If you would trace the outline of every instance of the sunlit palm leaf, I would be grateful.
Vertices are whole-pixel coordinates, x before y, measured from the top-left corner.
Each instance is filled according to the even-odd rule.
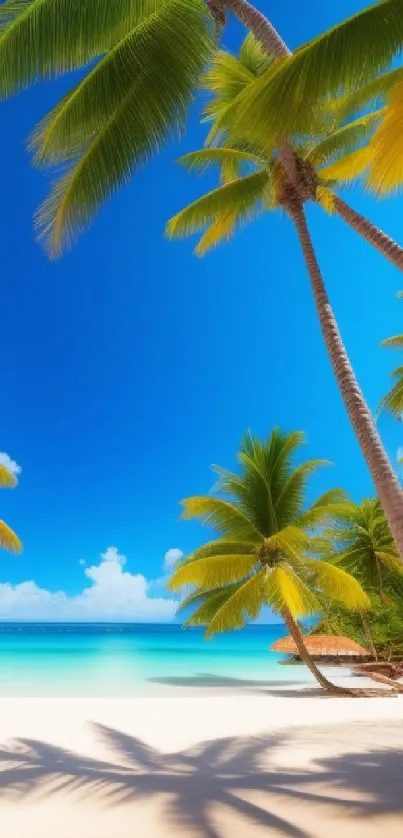
[[[334,158],[353,150],[358,145],[367,139],[384,113],[384,108],[359,118],[348,124],[332,132],[324,139],[315,145],[308,154],[306,159],[316,166],[323,165],[331,162]]]
[[[0,488],[14,488],[17,484],[17,479],[5,466],[0,464]]]
[[[295,617],[303,616],[321,611],[320,602],[313,592],[309,590],[308,586],[289,569],[285,566],[279,565],[268,575],[265,587],[266,600],[276,613],[282,613],[287,609]]]
[[[381,344],[383,347],[403,349],[403,336],[401,333],[400,335],[396,335],[384,340]]]
[[[403,569],[401,561],[396,555],[385,550],[376,550],[375,554],[378,560],[394,573],[401,575],[403,575]]]
[[[0,520],[0,547],[10,552],[14,553],[18,553],[22,551],[22,544],[20,540],[16,534],[10,528],[5,522]]]
[[[169,589],[175,591],[186,585],[197,585],[203,588],[221,587],[233,582],[239,581],[249,575],[256,565],[256,557],[250,554],[246,555],[234,554],[236,555],[218,555],[189,562],[182,565],[172,575],[168,583]]]
[[[187,520],[196,518],[202,522],[217,531],[227,535],[233,540],[253,542],[260,542],[262,537],[259,531],[242,511],[233,504],[218,498],[200,496],[188,498],[183,501],[183,511],[182,515],[183,519]]]
[[[311,130],[311,113],[320,100],[341,90],[354,91],[371,79],[379,70],[386,69],[394,56],[403,47],[403,0],[385,0],[357,14],[326,32],[296,51],[291,58],[278,62],[244,90],[242,106],[239,111],[238,130],[250,129],[265,143],[269,137],[279,137],[292,132],[307,133]]]
[[[225,175],[223,179],[227,182],[240,175],[242,167],[256,168],[265,162],[258,156],[249,152],[225,147],[213,147],[190,153],[179,158],[178,162],[182,165],[190,172],[195,172],[203,174],[210,166],[218,165],[224,169]]]
[[[396,368],[392,373],[392,377],[397,378],[397,382],[383,398],[380,403],[380,410],[388,410],[395,418],[400,419],[403,411],[403,366]]]
[[[339,602],[351,610],[364,610],[369,609],[371,605],[368,597],[357,580],[341,568],[327,562],[307,559],[306,565],[312,574],[321,591],[332,600]]]
[[[198,626],[196,625],[207,626],[211,621],[217,612],[240,587],[242,583],[237,584],[214,590],[200,593],[196,592],[193,597],[189,596],[186,603],[180,605],[180,613],[187,607],[193,604],[197,606],[193,612],[185,622],[185,626]]]
[[[254,76],[258,76],[267,69],[274,60],[250,31],[243,42],[238,53],[238,61]]]
[[[401,186],[403,182],[403,147],[402,142],[403,120],[403,80],[394,89],[390,97],[382,120],[373,137],[370,145],[372,156],[371,166],[368,177],[368,185],[380,194],[386,194]]]
[[[338,120],[344,120],[349,118],[359,111],[369,106],[374,107],[379,104],[384,103],[387,98],[397,83],[403,80],[403,66],[381,74],[367,84],[362,86],[358,90],[340,97],[331,103],[330,106]]]
[[[256,549],[256,544],[253,542],[231,541],[224,539],[219,539],[207,543],[193,551],[187,558],[183,560],[183,563],[213,556],[233,554],[243,554],[254,553]]]
[[[316,200],[318,204],[322,207],[327,214],[332,215],[335,211],[335,196],[333,192],[328,188],[319,185],[316,189]]]
[[[250,215],[257,210],[257,203],[263,200],[265,190],[269,182],[269,176],[267,172],[258,172],[244,177],[213,190],[191,204],[176,215],[168,222],[166,230],[168,236],[174,238],[187,236],[199,231],[215,220],[217,215],[222,213],[227,214],[236,213],[238,217],[244,217]]]
[[[336,182],[340,185],[351,182],[358,179],[370,165],[373,159],[371,149],[367,146],[365,146],[342,156],[337,160],[329,165],[319,170],[320,180],[326,180],[330,182]]]
[[[201,257],[216,246],[224,241],[229,241],[234,233],[238,219],[236,213],[228,213],[219,216],[207,229],[199,241],[195,249],[195,254]]]
[[[264,590],[265,570],[261,570],[234,590],[215,612],[209,623],[206,636],[209,637],[216,633],[240,628],[244,626],[248,619],[256,619],[264,602]]]

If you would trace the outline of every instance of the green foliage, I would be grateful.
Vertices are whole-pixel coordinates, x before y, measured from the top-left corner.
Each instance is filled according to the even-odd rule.
[[[403,597],[393,599],[389,598],[385,601],[381,596],[371,593],[369,597],[371,602],[371,609],[363,620],[360,614],[346,610],[334,603],[325,612],[314,630],[313,634],[331,634],[348,636],[370,651],[372,646],[378,658],[386,660],[403,660]]]
[[[371,604],[371,610],[364,616],[348,611],[334,599],[324,602],[324,613],[313,633],[345,634],[384,658],[397,658],[403,656],[403,571],[387,521],[378,499],[366,499],[360,504],[346,503],[338,518],[337,524],[328,530],[327,534],[333,544],[332,564],[339,569],[343,569],[352,574],[365,590]]]
[[[201,256],[222,241],[229,241],[239,225],[265,212],[278,208],[283,170],[279,164],[275,141],[270,143],[265,129],[262,135],[248,123],[247,130],[239,130],[238,113],[244,97],[261,71],[260,63],[245,62],[244,45],[252,43],[248,36],[237,57],[218,51],[203,79],[203,86],[211,95],[205,110],[206,119],[212,124],[206,140],[207,148],[185,155],[178,161],[192,172],[203,172],[215,164],[220,165],[222,186],[206,194],[174,216],[167,224],[167,236],[181,237],[204,231],[195,252]],[[333,189],[353,182],[363,174],[371,162],[368,149],[368,143],[382,115],[382,110],[355,118],[346,124],[340,121],[337,108],[326,104],[310,112],[309,137],[289,136],[301,159],[306,160],[317,170],[318,184],[316,199],[328,213],[334,211]],[[276,72],[275,65],[268,72]]]
[[[334,597],[351,608],[362,609],[368,607],[368,601],[358,582],[342,569],[328,566],[321,558],[330,548],[330,542],[317,530],[332,524],[339,508],[344,508],[345,496],[338,490],[329,491],[307,509],[306,500],[306,486],[309,478],[324,462],[316,459],[295,466],[294,457],[305,440],[300,432],[285,434],[276,427],[267,440],[263,441],[249,434],[243,440],[238,456],[239,469],[236,473],[215,466],[219,478],[214,491],[221,496],[193,497],[183,502],[185,519],[197,519],[217,532],[219,537],[195,551],[175,569],[169,583],[171,590],[191,586],[192,590],[182,605],[182,609],[193,609],[188,624],[207,625],[207,634],[241,627],[250,619],[256,618],[265,603],[280,613],[287,611],[296,617],[319,611],[322,597]]]
[[[396,382],[383,398],[380,403],[380,410],[385,410],[391,413],[396,419],[400,420],[403,412],[403,366],[400,366],[391,372],[391,376],[396,379]],[[382,342],[382,346],[386,348],[399,349],[403,349],[403,335],[399,334],[386,339]],[[397,296],[402,297],[401,291]]]
[[[268,69],[245,90],[241,106],[238,111],[239,131],[251,129],[263,144],[269,138],[276,138],[296,132],[309,133],[311,129],[312,109],[330,96],[356,91],[381,71],[387,68],[393,58],[403,47],[403,0],[384,0],[344,21],[298,49],[291,57],[278,62]]]
[[[119,3],[102,0],[81,0],[80,4],[66,0],[33,0],[28,4],[17,4],[19,13],[12,15],[16,3],[1,6],[4,25],[0,41],[0,95],[6,96],[40,77],[55,75],[91,62],[84,77],[45,118],[34,133],[31,144],[37,165],[69,164],[37,214],[37,225],[50,255],[56,256],[84,230],[103,201],[132,176],[133,172],[154,154],[169,135],[183,129],[187,110],[200,76],[213,47],[211,17],[203,0],[123,0]]]

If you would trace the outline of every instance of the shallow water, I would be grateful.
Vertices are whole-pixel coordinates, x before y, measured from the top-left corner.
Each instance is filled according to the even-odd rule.
[[[245,630],[215,637],[206,642],[200,629],[183,629],[179,625],[75,624],[47,624],[1,623],[0,628],[0,696],[47,696],[125,696],[129,695],[182,694],[192,692],[250,689],[255,690],[311,682],[310,675],[303,666],[284,666],[279,664],[285,657],[269,651],[271,644],[286,633],[282,625],[250,626]]]

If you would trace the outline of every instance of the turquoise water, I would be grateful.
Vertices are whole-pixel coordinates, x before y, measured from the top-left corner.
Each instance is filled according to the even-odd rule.
[[[267,686],[306,682],[311,679],[304,666],[280,666],[284,657],[269,651],[270,644],[286,633],[282,626],[251,626],[242,631],[216,637],[206,642],[200,629],[183,629],[176,625],[148,625],[4,624],[0,625],[0,696],[35,696],[58,695],[116,696],[165,694],[174,695],[196,690],[201,693],[211,690],[263,689]]]

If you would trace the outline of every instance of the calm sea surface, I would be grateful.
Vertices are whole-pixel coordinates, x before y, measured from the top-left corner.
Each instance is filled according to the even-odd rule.
[[[200,629],[183,629],[178,625],[76,624],[48,624],[0,623],[0,696],[28,696],[65,695],[78,696],[179,695],[196,689],[200,695],[210,690],[279,687],[283,684],[309,682],[310,676],[304,666],[282,666],[279,662],[285,658],[269,651],[270,644],[286,633],[283,626],[251,626],[242,631],[216,637],[206,642]]]

